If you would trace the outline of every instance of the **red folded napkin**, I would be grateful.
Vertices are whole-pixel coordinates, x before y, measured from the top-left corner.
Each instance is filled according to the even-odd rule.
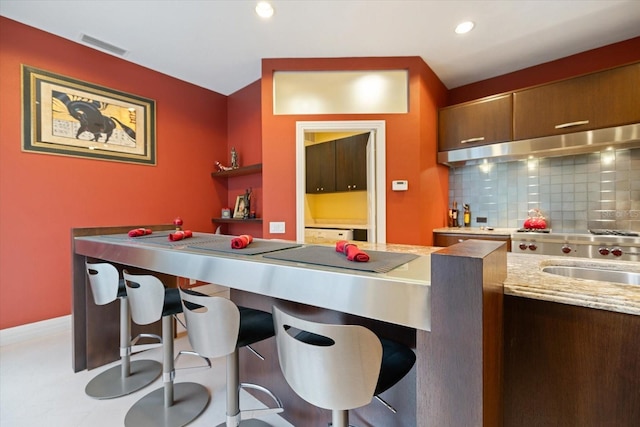
[[[137,237],[152,234],[152,229],[138,228],[129,231],[128,234],[129,237]]]
[[[344,253],[349,261],[364,262],[369,262],[369,255],[365,252],[359,249],[357,245],[347,242],[349,241],[341,240],[336,243],[336,252]]]
[[[231,240],[231,247],[234,249],[241,249],[246,247],[253,241],[253,237],[250,235],[241,235],[237,237],[236,237]]]
[[[179,230],[175,232],[170,234],[169,235],[168,237],[170,241],[177,241],[188,238],[192,237],[192,231],[190,230]]]

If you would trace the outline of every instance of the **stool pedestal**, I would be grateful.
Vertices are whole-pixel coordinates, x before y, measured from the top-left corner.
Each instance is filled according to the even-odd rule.
[[[121,363],[101,373],[91,380],[85,388],[85,393],[89,396],[96,399],[109,399],[124,396],[139,390],[152,383],[162,373],[162,366],[159,362],[151,360],[140,360],[131,362],[130,358],[131,350],[131,329],[129,308],[126,296],[118,298],[120,302],[120,347]]]
[[[164,355],[163,366],[163,387],[156,390],[146,395],[132,406],[125,416],[125,427],[178,427],[183,426],[191,422],[203,412],[209,401],[209,393],[205,387],[196,383],[180,383],[174,384],[174,327],[171,315],[162,316],[163,351]]]

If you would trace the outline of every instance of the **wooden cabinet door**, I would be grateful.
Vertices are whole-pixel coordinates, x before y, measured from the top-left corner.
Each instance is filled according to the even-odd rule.
[[[336,188],[336,184],[335,141],[331,141],[308,146],[305,151],[306,163],[306,193],[320,193],[335,192]]]
[[[446,151],[508,141],[512,140],[512,94],[504,94],[440,109],[439,114],[439,135],[438,139],[439,151]]]
[[[616,126],[640,122],[640,63],[630,65],[574,78],[521,91],[514,92],[514,139],[519,140]]]
[[[341,139],[336,141],[336,191],[365,191],[367,188],[367,175],[366,150],[369,134],[367,133]]]

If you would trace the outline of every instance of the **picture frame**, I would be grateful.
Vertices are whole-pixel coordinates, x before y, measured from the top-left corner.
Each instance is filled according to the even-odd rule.
[[[150,99],[67,77],[22,64],[22,151],[133,163],[147,165],[156,165],[155,101]]]
[[[244,218],[244,214],[245,204],[244,194],[237,196],[234,210],[233,217],[235,219],[242,219]]]

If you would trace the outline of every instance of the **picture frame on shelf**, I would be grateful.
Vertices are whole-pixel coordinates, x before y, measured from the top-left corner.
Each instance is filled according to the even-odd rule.
[[[155,101],[36,68],[23,64],[21,68],[22,74],[22,122],[23,128],[22,151],[151,165],[156,166]]]
[[[234,210],[233,217],[235,219],[243,219],[244,217],[245,205],[245,195],[243,194],[238,196],[237,196]]]

